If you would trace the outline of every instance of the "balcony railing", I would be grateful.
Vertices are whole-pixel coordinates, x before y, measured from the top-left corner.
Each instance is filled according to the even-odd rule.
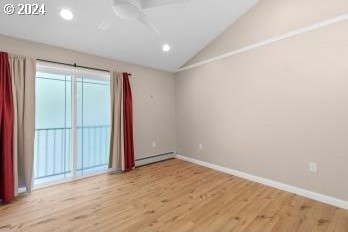
[[[72,158],[71,157],[71,130],[70,126],[65,128],[50,128],[36,129],[35,134],[34,177],[34,181],[43,181],[51,179],[53,180],[70,176],[72,172],[71,167]],[[109,148],[110,126],[91,126],[77,127],[77,154],[76,171],[77,175],[82,175],[86,173],[106,169],[109,158]]]

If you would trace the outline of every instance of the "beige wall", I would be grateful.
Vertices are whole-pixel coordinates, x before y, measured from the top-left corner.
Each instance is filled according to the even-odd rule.
[[[134,107],[134,134],[136,158],[143,157],[154,154],[167,152],[175,150],[175,114],[174,110],[175,102],[175,83],[174,74],[140,66],[120,62],[84,53],[64,49],[32,42],[21,40],[0,35],[0,51],[4,51],[17,54],[25,55],[37,58],[45,59],[69,63],[77,63],[80,65],[93,67],[112,70],[125,71],[132,73],[132,84]],[[158,147],[152,148],[152,142],[156,141]]]
[[[342,199],[348,200],[348,119],[348,22],[346,21],[303,34],[202,66],[177,73],[176,88],[177,152],[183,155],[303,188]],[[276,0],[261,2],[252,10],[197,56],[195,60],[200,60],[220,54],[282,32],[320,20],[336,16],[347,10],[348,1]],[[308,172],[308,162],[317,162],[319,172],[315,174]],[[199,149],[199,143],[203,143],[203,150]],[[284,17],[281,12],[288,12]]]
[[[186,64],[192,64],[221,54],[230,51],[256,43],[284,33],[322,21],[344,14],[348,13],[348,0],[259,0],[259,2],[253,9],[248,12],[234,24],[230,27],[220,36],[194,57]]]

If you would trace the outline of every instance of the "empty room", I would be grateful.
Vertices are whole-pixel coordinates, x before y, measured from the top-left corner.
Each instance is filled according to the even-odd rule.
[[[286,232],[348,232],[348,0],[97,0],[0,0],[0,232]]]

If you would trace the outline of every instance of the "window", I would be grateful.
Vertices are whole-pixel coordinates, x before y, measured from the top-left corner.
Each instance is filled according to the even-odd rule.
[[[36,84],[36,124],[35,143],[34,166],[34,184],[35,186],[45,183],[59,181],[63,179],[79,177],[107,170],[109,153],[110,123],[110,74],[107,72],[102,72],[72,67],[41,62],[37,65]]]

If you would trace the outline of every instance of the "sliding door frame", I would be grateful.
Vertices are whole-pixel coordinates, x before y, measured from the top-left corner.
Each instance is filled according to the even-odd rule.
[[[77,83],[78,78],[81,78],[83,81],[84,75],[77,72],[77,68],[65,67],[70,69],[69,75],[71,78],[71,124],[70,147],[70,158],[70,163],[71,175],[68,176],[61,179],[39,184],[33,185],[33,190],[39,189],[43,188],[73,181],[90,177],[107,173],[112,172],[114,173],[116,170],[109,168],[91,173],[79,175],[77,175],[77,170],[78,166],[77,164],[78,158],[77,160],[78,154],[78,135],[77,131],[78,125],[77,121],[78,119],[78,94]],[[66,143],[66,132],[64,136]],[[44,62],[39,62],[41,63],[37,65],[39,65]],[[111,78],[111,75],[108,76]],[[67,90],[65,87],[65,91]],[[67,115],[64,116],[67,117]],[[83,169],[82,172],[83,174]]]
[[[71,161],[72,179],[76,178],[77,162],[78,149],[77,146],[77,86],[76,82],[77,76],[75,72],[72,76],[71,81],[71,132],[71,148],[70,146],[71,152]]]

